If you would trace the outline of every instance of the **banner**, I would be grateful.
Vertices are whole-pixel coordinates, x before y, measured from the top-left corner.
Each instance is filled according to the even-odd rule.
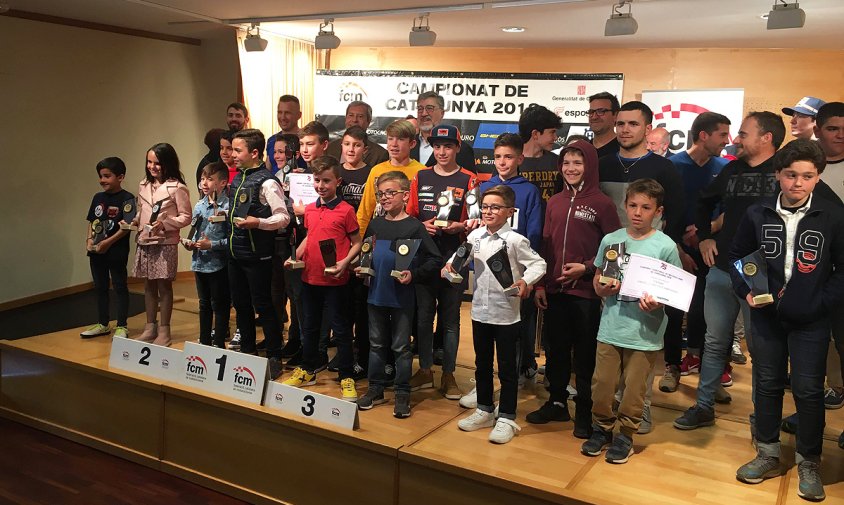
[[[642,101],[650,107],[654,113],[653,128],[664,127],[669,131],[670,137],[669,149],[673,152],[685,151],[694,143],[690,132],[693,121],[702,112],[715,112],[726,116],[731,121],[730,132],[730,143],[739,130],[743,118],[744,98],[744,89],[709,89],[707,90],[682,90],[642,91]]]
[[[373,108],[373,119],[368,131],[371,140],[384,145],[386,141],[384,129],[393,121],[416,115],[416,98],[421,92],[434,91],[443,96],[445,103],[444,122],[455,125],[460,129],[463,141],[473,146],[479,171],[494,173],[493,144],[498,135],[505,132],[518,133],[518,120],[521,113],[532,104],[543,105],[561,117],[563,124],[558,130],[555,149],[561,147],[567,137],[573,134],[584,134],[588,128],[588,96],[605,90],[621,98],[623,89],[623,74],[599,74],[427,72],[393,71],[344,71],[318,70],[315,82],[315,108],[318,120],[326,126],[333,137],[340,136],[345,129],[345,110],[350,102],[358,100],[368,103]]]

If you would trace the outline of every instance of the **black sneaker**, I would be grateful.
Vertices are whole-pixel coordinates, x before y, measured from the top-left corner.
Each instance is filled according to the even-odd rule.
[[[301,349],[291,357],[285,364],[285,369],[294,369],[302,366],[303,362],[303,354]]]
[[[368,410],[376,406],[387,402],[382,391],[380,391],[370,388],[364,395],[357,400],[357,405],[360,410]]]
[[[327,366],[327,370],[330,372],[338,372],[339,370],[339,353],[336,353],[334,357],[328,362]]]
[[[539,409],[528,414],[526,417],[527,422],[531,424],[545,424],[552,421],[569,421],[571,418],[566,405],[565,404],[561,405],[557,403],[553,403],[549,400],[544,403]]]
[[[281,358],[292,358],[293,356],[301,351],[301,345],[297,342],[292,344],[288,339],[288,342],[282,347],[281,352]]]
[[[711,426],[715,424],[714,411],[696,405],[686,410],[683,415],[676,419],[673,423],[674,427],[681,430],[691,430],[706,426]]]
[[[615,464],[621,464],[626,463],[634,451],[632,438],[620,433],[619,435],[615,436],[610,447],[607,451],[605,457],[607,462]]]
[[[266,340],[264,339],[256,343],[256,350],[261,351],[266,351]]]
[[[318,373],[322,371],[327,370],[326,369],[328,365],[328,358],[327,354],[326,354],[322,356],[322,357],[319,364],[318,364],[313,373]]]
[[[410,404],[410,393],[406,392],[397,392],[395,396],[394,417],[399,418],[406,418],[410,417],[411,413]]]
[[[272,357],[268,359],[268,368],[270,380],[273,381],[282,375],[283,366],[279,358]]]
[[[785,432],[791,434],[796,434],[798,425],[798,417],[797,412],[784,418],[781,423],[781,429]]]
[[[585,455],[595,457],[600,455],[603,450],[612,444],[613,436],[611,432],[607,432],[598,427],[593,425],[593,432],[590,438],[581,445],[581,453]]]

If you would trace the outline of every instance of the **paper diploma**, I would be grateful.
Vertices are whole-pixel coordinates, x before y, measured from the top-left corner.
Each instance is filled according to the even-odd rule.
[[[641,298],[646,293],[662,304],[687,312],[689,308],[694,291],[696,276],[664,261],[633,253],[629,255],[629,260],[624,271],[622,283],[619,294],[637,298]]]
[[[301,202],[306,205],[311,203],[319,199],[313,184],[313,174],[307,173],[301,173],[291,172],[286,175],[290,190],[289,196],[292,201],[297,204]]]

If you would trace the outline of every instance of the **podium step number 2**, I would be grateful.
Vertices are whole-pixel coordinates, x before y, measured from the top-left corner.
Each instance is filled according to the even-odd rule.
[[[265,358],[198,344],[194,342],[185,342],[180,380],[183,385],[200,389],[260,405],[267,380],[267,362]]]
[[[138,374],[156,378],[164,382],[178,382],[182,373],[182,351],[126,338],[114,337],[112,343],[109,362],[109,367],[119,369]]]
[[[298,388],[271,381],[268,385],[264,403],[265,407],[282,411],[302,418],[311,419],[326,423],[332,424],[341,428],[353,430],[359,427],[359,420],[357,404],[333,397],[313,392],[305,388]]]

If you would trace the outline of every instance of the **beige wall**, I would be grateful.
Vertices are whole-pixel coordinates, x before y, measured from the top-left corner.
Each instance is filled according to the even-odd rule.
[[[91,281],[84,248],[85,218],[92,195],[100,189],[94,165],[105,156],[120,156],[128,165],[125,189],[135,193],[144,172],[143,162],[146,149],[155,143],[167,141],[176,147],[195,202],[196,190],[193,183],[196,165],[206,151],[201,139],[209,127],[224,127],[225,106],[237,98],[238,63],[234,35],[197,46],[4,17],[0,17],[0,90],[4,102],[0,141],[5,186],[0,194],[0,215],[3,219],[3,241],[0,258],[4,270],[0,284],[0,303]],[[190,270],[189,256],[182,252],[179,270]]]
[[[529,72],[620,72],[625,75],[624,101],[634,99],[644,90],[712,88],[745,88],[745,109],[778,111],[784,106],[792,106],[804,95],[817,96],[829,100],[844,100],[844,51],[757,49],[589,49],[567,48],[526,49],[450,48],[341,48],[332,52],[330,62],[333,69]]]

